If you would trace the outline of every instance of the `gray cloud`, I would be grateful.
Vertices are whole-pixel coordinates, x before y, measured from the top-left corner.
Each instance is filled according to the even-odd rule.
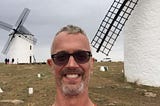
[[[38,60],[45,60],[49,55],[48,50],[50,49],[50,45],[53,37],[57,30],[61,27],[67,24],[73,24],[81,26],[86,32],[89,36],[90,41],[91,40],[96,32],[103,18],[110,6],[113,1],[114,0],[79,0],[81,1],[75,0],[40,0],[42,1],[36,0],[0,0],[0,21],[3,21],[13,25],[15,24],[20,14],[23,10],[24,8],[28,8],[32,10],[31,11],[24,25],[28,28],[31,33],[35,35],[38,40],[38,42],[35,49],[36,51]],[[116,52],[113,52],[113,56],[117,58],[119,54],[123,59],[123,36],[118,38],[118,40],[113,49]],[[0,29],[0,51],[1,51],[6,41],[7,41],[9,32],[6,31],[2,29]],[[42,50],[40,49],[43,48],[41,54],[37,54]]]

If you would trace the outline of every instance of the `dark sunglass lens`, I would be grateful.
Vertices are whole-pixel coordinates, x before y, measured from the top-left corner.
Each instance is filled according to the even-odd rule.
[[[74,55],[75,60],[79,63],[84,63],[88,61],[89,61],[90,56],[89,52],[85,51],[77,51],[79,52],[75,52]]]
[[[63,65],[67,63],[69,58],[69,54],[65,52],[59,52],[61,53],[57,53],[54,58],[54,60],[55,64],[59,65]]]

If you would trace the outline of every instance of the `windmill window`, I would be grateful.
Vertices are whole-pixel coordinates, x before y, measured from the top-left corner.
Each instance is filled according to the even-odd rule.
[[[116,2],[112,5],[115,7],[116,7],[117,3]]]
[[[108,14],[109,18],[112,14],[110,11]]]
[[[95,47],[98,48],[99,46],[99,44],[96,44]]]
[[[133,10],[129,8],[127,10],[128,14]]]
[[[111,18],[110,20],[107,21],[111,24],[112,22]]]
[[[32,46],[30,44],[30,50],[32,50]]]
[[[123,9],[124,11],[127,10],[127,7],[124,7]]]
[[[112,18],[112,21],[114,19],[115,15],[116,14],[112,14],[110,18]]]
[[[117,8],[120,8],[121,5],[119,4],[118,3]]]
[[[101,34],[101,32],[98,32],[97,35],[100,36]]]
[[[114,12],[115,13],[119,12],[118,11],[118,8],[116,8]]]
[[[104,22],[103,21],[102,26],[105,26],[106,24],[106,22]]]

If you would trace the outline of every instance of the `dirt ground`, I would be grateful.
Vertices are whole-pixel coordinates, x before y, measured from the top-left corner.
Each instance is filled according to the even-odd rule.
[[[54,101],[55,91],[55,87],[54,78],[49,68],[46,64],[41,64],[15,65],[11,64],[7,65],[1,63],[0,66],[0,87],[3,91],[0,95],[0,106],[51,106],[51,105]],[[147,86],[137,85],[134,83],[130,83],[126,82],[124,75],[123,71],[122,73],[123,67],[123,62],[103,62],[105,63],[100,62],[102,63],[95,63],[94,68],[94,72],[91,77],[89,88],[89,93],[90,97],[97,105],[98,106],[160,106],[160,88],[151,87]],[[100,66],[107,66],[109,70],[104,72],[100,71]],[[33,94],[28,94],[28,90],[29,88],[33,88]],[[38,74],[42,75],[39,79]]]

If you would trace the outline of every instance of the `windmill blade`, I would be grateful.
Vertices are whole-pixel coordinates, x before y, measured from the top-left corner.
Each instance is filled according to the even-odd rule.
[[[29,42],[35,45],[37,41],[37,39],[33,36],[35,35],[25,35],[21,33],[22,37],[21,35],[21,38],[24,39]]]
[[[23,26],[20,26],[18,31],[23,34],[23,33],[28,34],[32,34],[27,30],[28,29]]]
[[[0,28],[1,28],[8,31],[12,30],[12,28],[13,26],[7,23],[0,21]]]
[[[32,40],[34,45],[37,43],[37,40],[34,36]]]
[[[116,40],[129,17],[137,4],[138,0],[114,0],[110,8],[99,27],[98,32],[97,30],[96,34],[91,42],[92,46],[98,50],[95,52],[101,52],[108,56],[109,52],[110,52]]]
[[[10,35],[2,51],[3,54],[7,54],[11,44],[13,39],[15,35],[11,34]]]
[[[30,11],[28,8],[25,8],[18,19],[15,25],[15,26],[16,31],[21,25],[22,27]]]

